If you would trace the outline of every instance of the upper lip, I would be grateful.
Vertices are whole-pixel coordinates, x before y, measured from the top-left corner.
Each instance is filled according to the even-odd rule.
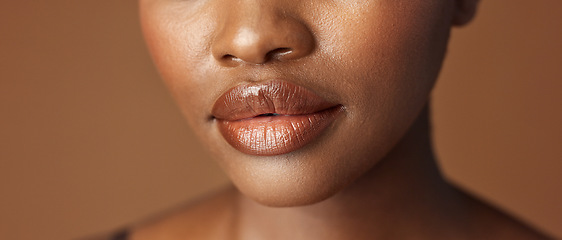
[[[334,107],[339,105],[330,102],[304,87],[286,81],[276,80],[254,84],[247,84],[237,86],[227,91],[218,98],[215,103],[212,110],[213,117],[217,119],[232,121],[251,118],[266,114],[293,115],[301,115],[314,113]]]

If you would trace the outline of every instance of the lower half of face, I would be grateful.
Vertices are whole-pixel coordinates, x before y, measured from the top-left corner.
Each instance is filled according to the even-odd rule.
[[[426,103],[440,68],[446,47],[453,8],[451,1],[439,0],[287,1],[241,1],[235,5],[232,1],[214,0],[200,1],[140,0],[141,12],[144,33],[156,64],[189,123],[239,189],[250,198],[269,206],[294,206],[315,203],[332,196],[368,171],[388,153],[407,131]],[[221,131],[221,121],[213,113],[214,105],[230,90],[240,86],[248,94],[256,86],[262,86],[272,81],[286,83],[304,88],[341,109],[302,144],[287,151],[271,151],[266,154],[244,150]],[[272,112],[271,118],[275,129],[275,118],[284,117]],[[274,53],[289,48],[288,55]],[[301,134],[308,134],[305,128]]]

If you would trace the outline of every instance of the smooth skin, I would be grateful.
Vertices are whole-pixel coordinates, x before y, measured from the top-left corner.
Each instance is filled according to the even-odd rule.
[[[541,235],[510,217],[468,196],[446,182],[439,171],[431,149],[428,100],[444,58],[451,26],[468,24],[476,10],[478,0],[194,0],[140,0],[141,20],[147,43],[156,65],[190,125],[235,185],[199,202],[133,229],[130,239],[138,240],[213,239],[269,240],[282,239],[302,240],[375,239],[547,239]],[[242,153],[231,147],[219,133],[211,112],[214,103],[225,91],[241,84],[256,83],[272,80],[282,80],[303,86],[329,101],[341,104],[345,110],[321,136],[307,146],[287,154],[272,156],[254,156]]]

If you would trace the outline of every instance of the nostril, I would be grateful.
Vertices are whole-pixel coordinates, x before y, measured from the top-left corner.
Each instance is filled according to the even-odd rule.
[[[227,54],[222,57],[223,60],[232,61],[236,61],[238,58],[233,55],[229,54]]]
[[[266,55],[266,59],[269,60],[276,59],[274,60],[279,60],[284,56],[289,54],[293,52],[294,51],[290,48],[278,48],[268,52]]]
[[[290,60],[291,56],[295,54],[294,48],[277,48],[270,51],[258,53],[246,54],[249,51],[243,52],[240,55],[242,58],[238,56],[239,54],[228,54],[228,53],[217,55],[222,57],[220,57],[220,62],[229,66],[235,66],[243,62],[255,64],[262,64],[266,63],[270,61],[281,61]]]

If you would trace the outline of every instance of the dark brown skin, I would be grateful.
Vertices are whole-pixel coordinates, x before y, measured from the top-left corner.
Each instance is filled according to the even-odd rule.
[[[547,238],[506,215],[466,195],[443,180],[432,153],[428,115],[428,98],[441,67],[451,27],[468,23],[476,11],[477,0],[352,0],[346,1],[304,0],[140,0],[142,24],[149,48],[157,66],[189,123],[236,186],[158,220],[136,227],[130,238],[135,240],[214,239],[304,239],[308,240],[367,239],[543,239]],[[241,152],[229,144],[219,132],[212,108],[221,95],[236,86],[271,81],[284,81],[304,87],[330,102],[343,106],[343,112],[316,138],[305,146],[291,152],[272,156],[259,156]]]

